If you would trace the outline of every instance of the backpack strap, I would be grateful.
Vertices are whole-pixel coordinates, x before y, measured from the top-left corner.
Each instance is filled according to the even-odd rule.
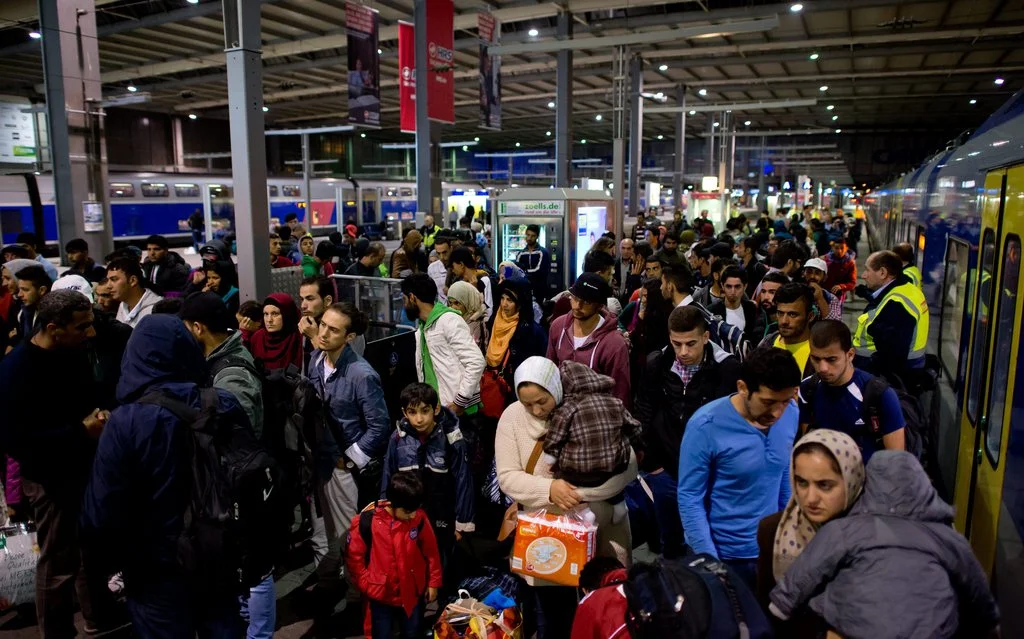
[[[878,450],[884,449],[883,436],[881,429],[881,404],[884,393],[890,389],[890,385],[884,378],[876,376],[869,380],[862,391],[863,399],[861,408],[863,421],[871,436],[875,440]]]
[[[810,431],[815,425],[815,404],[816,394],[820,384],[820,379],[817,374],[813,374],[801,382],[799,389],[800,395],[803,400],[806,408],[804,412]]]
[[[217,359],[210,368],[208,380],[211,386],[217,375],[229,368],[241,368],[254,375],[257,379],[261,379],[261,375],[253,362],[243,357],[236,355],[229,355]]]
[[[364,561],[364,566],[369,568],[373,542],[372,527],[372,521],[376,510],[369,507],[359,514],[359,532],[365,546]]]
[[[140,398],[137,402],[162,407],[169,411],[182,421],[191,424],[195,423],[203,413],[210,412],[216,413],[219,407],[219,397],[215,389],[211,388],[200,388],[201,408],[197,410],[162,390],[151,390]]]

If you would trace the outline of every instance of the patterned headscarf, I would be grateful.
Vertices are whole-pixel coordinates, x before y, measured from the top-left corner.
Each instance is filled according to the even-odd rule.
[[[799,440],[794,447],[790,465],[790,479],[792,495],[784,511],[775,535],[773,554],[773,573],[777,581],[781,578],[789,567],[802,552],[817,532],[817,526],[811,523],[803,514],[796,499],[796,490],[794,474],[794,466],[795,454],[803,444],[818,443],[827,448],[835,459],[839,467],[846,489],[846,502],[844,513],[854,504],[859,497],[864,486],[865,472],[861,452],[854,440],[847,433],[826,429],[817,429],[810,432]]]
[[[500,281],[517,278],[522,279],[526,279],[526,275],[522,269],[515,263],[511,261],[504,261],[499,264],[497,271]]]

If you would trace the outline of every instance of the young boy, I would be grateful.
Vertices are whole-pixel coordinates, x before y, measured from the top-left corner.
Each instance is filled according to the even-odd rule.
[[[346,563],[353,582],[369,602],[369,636],[373,639],[391,639],[394,629],[405,639],[420,637],[425,604],[435,600],[442,581],[441,563],[434,531],[421,507],[425,490],[417,472],[406,471],[397,473],[391,477],[386,490],[387,501],[379,501],[352,519],[346,555]]]
[[[572,628],[571,639],[628,639],[631,635],[625,621],[628,608],[624,590],[620,585],[627,581],[627,570],[617,559],[610,557],[595,557],[584,566],[580,573],[579,586],[584,595],[577,609]]]
[[[435,532],[442,557],[447,558],[456,541],[456,534],[475,531],[474,518],[475,514],[473,483],[467,456],[467,446],[459,426],[458,419],[451,410],[440,405],[438,394],[434,388],[424,383],[412,383],[402,390],[400,401],[404,416],[390,438],[384,464],[382,480],[382,495],[386,493],[390,477],[400,471],[416,470],[424,485],[424,506]]]

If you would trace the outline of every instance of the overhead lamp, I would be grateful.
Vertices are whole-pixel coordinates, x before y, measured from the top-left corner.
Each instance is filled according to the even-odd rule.
[[[360,133],[360,137],[364,139],[366,138],[366,133]]]
[[[602,121],[603,118],[602,114],[598,114],[596,115],[595,116],[595,120],[598,121]]]
[[[546,130],[545,135],[549,137],[550,135],[551,137],[551,131],[547,131]]]
[[[137,87],[133,85],[129,84],[126,88],[128,92],[129,92],[133,93],[138,91]]]
[[[751,125],[751,121],[750,120],[746,120],[744,123],[744,126],[749,126]]]
[[[717,127],[716,128],[720,126],[719,122],[715,121],[717,122],[713,122],[713,127]]]
[[[793,13],[799,13],[804,8],[802,4],[800,3],[795,3],[791,5],[790,10]]]
[[[32,31],[28,34],[31,39],[40,39],[41,37],[41,33],[37,31]]]
[[[969,102],[969,104],[973,105],[977,103],[977,100],[975,99],[971,99]]]
[[[582,139],[581,142],[581,144],[586,144],[587,142],[587,140],[586,139]]]
[[[658,140],[661,140],[665,137],[661,134],[660,134],[656,136]]]
[[[474,142],[479,142],[480,140],[481,139],[477,136],[478,137],[474,137]]]
[[[827,111],[831,111],[834,110],[835,106],[833,105],[828,105],[826,108]]]
[[[191,112],[188,116],[189,119],[192,120],[196,120],[198,116],[196,114],[192,113]]]
[[[530,28],[532,29],[529,29],[528,34],[530,37],[536,37],[540,34],[539,33],[538,29],[534,28]]]
[[[690,116],[696,115],[696,111],[694,110],[690,110],[689,113]]]
[[[661,64],[659,67],[659,71],[665,72],[669,68],[667,64]]]
[[[269,107],[263,105],[262,110],[265,113],[270,111]]]
[[[1001,77],[997,77],[996,79],[995,77],[994,84],[995,84],[1000,86],[1004,84],[1005,80]]]
[[[462,148],[463,151],[466,152],[468,151],[468,145],[463,145]]]
[[[379,56],[380,55],[383,53],[383,50],[380,48],[379,47],[377,51]]]
[[[698,93],[700,96],[706,96],[707,94],[707,90],[702,88],[702,89],[699,90]]]
[[[832,117],[832,121],[834,121],[838,120],[839,116],[837,115],[833,115]]]
[[[547,105],[549,109],[550,108],[554,108],[555,106],[555,102],[553,101],[549,101]]]
[[[521,144],[520,142],[516,142],[515,145],[516,148],[518,148],[522,145]]]
[[[818,60],[820,56],[817,52],[815,52],[809,55],[809,59],[812,61]]]
[[[187,3],[190,4],[194,5],[199,4],[199,0],[187,0]]]
[[[819,91],[824,92],[825,92],[830,88],[826,85],[823,85],[819,87]]]
[[[836,130],[835,128],[835,133],[838,134],[842,132],[842,130],[841,128],[837,128]]]

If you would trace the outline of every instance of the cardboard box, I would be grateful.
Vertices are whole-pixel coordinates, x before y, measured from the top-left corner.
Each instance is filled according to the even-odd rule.
[[[596,551],[596,526],[577,517],[539,512],[529,513],[519,512],[518,521],[510,567],[513,572],[568,586],[578,586],[579,574],[586,562],[593,558]]]

